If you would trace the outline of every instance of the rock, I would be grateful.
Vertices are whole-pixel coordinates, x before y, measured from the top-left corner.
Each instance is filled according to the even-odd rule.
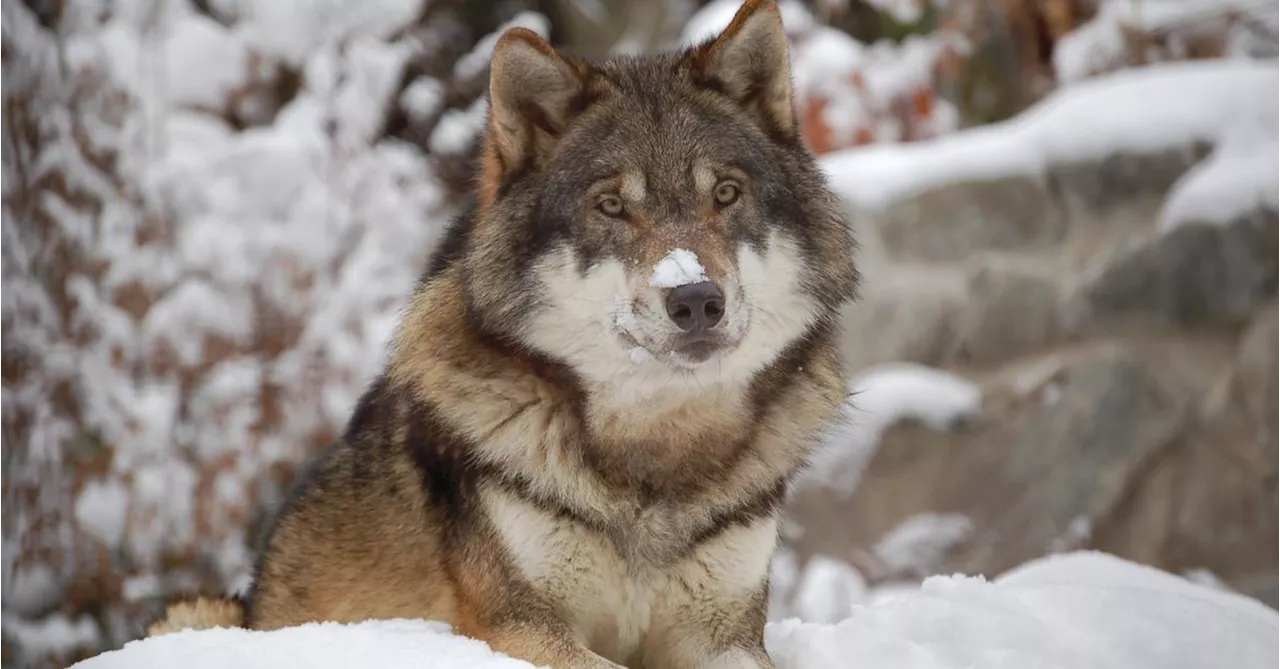
[[[1280,582],[1275,571],[1270,571],[1236,579],[1229,583],[1235,590],[1260,601],[1274,609],[1280,606]]]
[[[902,361],[926,364],[939,364],[953,347],[958,320],[969,302],[960,272],[920,272],[897,268],[892,278],[883,273],[875,284],[869,281],[860,300],[845,307],[842,313],[842,351],[849,374],[881,362]]]
[[[1069,547],[1056,544],[1072,540],[1102,519],[1121,501],[1152,458],[1170,445],[1186,421],[1188,400],[1182,388],[1172,387],[1131,350],[1104,351],[1065,371],[1059,389],[1015,427],[988,476],[975,479],[961,502],[975,523],[975,534],[953,561],[955,568],[995,574],[1044,552]]]
[[[978,251],[1045,247],[1062,239],[1066,230],[1064,217],[1042,182],[1030,177],[1016,176],[996,180],[963,182],[938,187],[892,205],[876,218],[879,231],[891,256],[898,259],[945,261],[962,259]]]
[[[1059,374],[1041,379],[1038,389],[988,389],[982,417],[956,431],[944,435],[919,426],[903,425],[888,431],[852,496],[814,493],[796,496],[792,518],[806,530],[796,545],[806,551],[858,558],[904,521],[926,513],[958,514],[970,520],[971,533],[943,562],[944,570],[994,575],[1028,559],[1087,541],[1090,527],[1110,515],[1156,456],[1172,444],[1189,417],[1186,389],[1159,374],[1130,347],[1100,345],[1067,361]],[[998,395],[1017,395],[1001,402]]]
[[[1191,224],[1148,237],[1138,244],[1118,251],[1099,263],[1096,270],[1067,300],[1064,317],[1074,331],[1084,331],[1113,322],[1137,320],[1182,327],[1194,324],[1241,322],[1273,297],[1277,286],[1277,225],[1276,213],[1261,213],[1224,225]]]
[[[1106,216],[1107,210],[1132,207],[1139,200],[1162,200],[1164,195],[1183,174],[1208,154],[1210,147],[1206,145],[1190,145],[1157,153],[1137,154],[1116,154],[1100,161],[1053,165],[1048,168],[1048,178],[1051,189],[1059,194],[1062,205],[1073,221],[1087,222]]]
[[[1136,479],[1127,500],[1094,528],[1089,547],[1152,564],[1177,573],[1202,568],[1229,582],[1269,570],[1273,575],[1278,556],[1275,448],[1261,449],[1244,422],[1236,420],[1221,420],[1214,424],[1201,424],[1184,434],[1175,446],[1153,463],[1146,474]]]
[[[959,319],[957,336],[951,354],[964,361],[979,364],[986,364],[1019,356],[1046,345],[1055,337],[1058,328],[1057,289],[1051,277],[1014,267],[986,264],[975,269],[968,277],[969,301]]]
[[[1277,371],[1280,367],[1280,356],[1277,351],[1280,340],[1280,315],[1277,308],[1277,303],[1273,300],[1270,306],[1257,313],[1242,336],[1235,363],[1236,382],[1240,400],[1255,426],[1264,433],[1273,451],[1277,441],[1276,429],[1280,422],[1280,392],[1278,392]]]

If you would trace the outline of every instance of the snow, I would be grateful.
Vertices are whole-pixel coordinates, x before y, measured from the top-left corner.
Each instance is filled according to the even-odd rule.
[[[1276,134],[1243,132],[1230,135],[1214,149],[1211,155],[1186,173],[1173,186],[1163,205],[1159,224],[1161,229],[1167,231],[1188,223],[1230,223],[1261,209],[1276,211],[1280,202],[1280,146]]]
[[[927,575],[933,573],[949,550],[967,536],[972,526],[971,520],[961,514],[949,513],[927,513],[909,517],[891,529],[877,541],[872,550],[878,569],[888,574],[900,574]]]
[[[898,142],[905,137],[904,123],[895,112],[895,107],[915,92],[932,90],[934,66],[945,51],[962,47],[960,42],[947,36],[908,36],[900,44],[884,40],[866,46],[834,28],[818,27],[796,42],[791,51],[797,97],[811,102],[816,98],[823,101],[822,121],[831,131],[836,146],[846,146],[853,141],[859,129],[867,129],[876,142]],[[955,107],[939,98],[933,98],[934,111],[928,122],[932,126],[921,130],[928,136],[952,130],[959,124]]]
[[[962,378],[943,371],[912,363],[887,363],[866,369],[849,382],[850,395],[843,409],[843,420],[829,430],[822,444],[814,454],[810,466],[800,474],[797,486],[816,484],[851,490],[873,454],[883,432],[901,421],[916,420],[935,430],[948,430],[958,422],[978,414],[981,404],[981,392],[976,385]]]
[[[695,253],[684,249],[674,249],[655,265],[649,282],[650,286],[657,288],[673,288],[707,281],[709,280]]]
[[[632,348],[629,353],[631,361],[634,363],[641,363],[650,361],[654,359],[652,354],[645,348],[637,346]]]
[[[437,154],[460,154],[469,149],[478,133],[485,127],[487,109],[487,99],[481,96],[465,109],[451,109],[445,112],[437,124],[428,141],[429,150]]]
[[[1053,66],[1060,83],[1071,83],[1109,69],[1123,65],[1129,52],[1135,48],[1134,39],[1125,33],[1172,33],[1176,35],[1227,33],[1229,42],[1237,39],[1237,33],[1253,31],[1232,28],[1247,20],[1256,25],[1269,27],[1272,35],[1276,33],[1278,16],[1273,5],[1252,0],[1145,0],[1141,3],[1130,0],[1103,0],[1093,18],[1056,42],[1053,53]]]
[[[292,64],[300,64],[323,45],[337,43],[357,35],[385,38],[419,16],[425,4],[424,0],[362,0],[358,2],[346,2],[342,0],[238,0],[239,12],[243,20],[238,26],[248,44],[261,53],[272,55]]]
[[[861,412],[887,427],[898,422],[909,419],[917,420],[936,430],[947,430],[959,421],[977,415],[981,402],[981,392],[972,382],[947,372],[912,363],[888,363],[870,368],[860,373],[850,384],[854,406]]]
[[[4,610],[22,615],[38,615],[56,604],[62,595],[62,581],[50,565],[39,563],[33,563],[19,566],[6,566],[6,578],[3,591]]]
[[[56,36],[34,27],[29,9],[5,3],[5,40],[23,54],[4,93],[28,99],[42,138],[23,175],[15,175],[5,150],[6,217],[27,215],[9,210],[9,191],[25,179],[66,185],[38,194],[43,221],[3,227],[5,346],[35,361],[20,382],[5,385],[5,421],[32,426],[6,475],[6,490],[31,501],[6,512],[4,534],[5,613],[36,617],[65,604],[67,583],[92,583],[85,600],[103,606],[98,621],[137,615],[113,597],[179,589],[198,569],[236,584],[250,574],[253,556],[245,547],[245,522],[276,488],[275,477],[340,431],[359,392],[383,362],[385,343],[439,232],[453,214],[423,149],[381,137],[414,41],[392,36],[417,16],[422,0],[377,0],[363,3],[245,0],[218,5],[219,23],[193,11],[188,2],[115,2],[98,14],[75,2]],[[66,255],[72,273],[64,278],[44,270],[50,250]],[[229,114],[256,96],[266,100],[250,123]],[[110,562],[80,558],[99,544],[112,549]],[[102,462],[106,470],[76,475],[89,460]],[[75,398],[66,408],[49,401],[58,392]],[[293,83],[278,78],[290,67],[302,75]],[[125,627],[107,630],[110,644]]]
[[[545,39],[549,38],[551,28],[549,20],[544,16],[535,12],[524,11],[519,13],[510,20],[504,23],[496,30],[480,40],[476,44],[467,54],[458,59],[454,66],[454,78],[460,81],[467,81],[487,72],[494,48],[503,33],[512,28],[520,27],[533,31]]]
[[[424,122],[441,109],[444,104],[445,92],[445,85],[437,79],[423,76],[414,80],[402,91],[399,102],[401,107],[412,121],[416,123]]]
[[[351,625],[332,623],[313,623],[271,632],[253,632],[236,629],[219,629],[166,635],[128,644],[123,649],[103,654],[72,666],[88,669],[138,669],[182,666],[186,669],[220,669],[233,666],[242,669],[295,667],[313,669],[360,667],[435,669],[516,669],[533,665],[492,653],[484,643],[450,634],[448,626],[437,622],[406,620],[390,620]]]
[[[1217,144],[1227,128],[1275,135],[1280,85],[1276,61],[1221,60],[1156,64],[1100,77],[1061,89],[1014,120],[950,134],[931,141],[848,149],[823,156],[820,161],[836,192],[854,206],[869,210],[881,209],[904,198],[947,183],[1040,174],[1050,165],[1089,161],[1124,152],[1155,152],[1203,141]]]
[[[218,111],[225,106],[230,95],[244,80],[249,68],[249,55],[244,43],[212,19],[197,14],[176,19],[165,41],[164,68],[169,75],[166,80],[171,103]]]
[[[791,621],[769,625],[765,641],[779,667],[846,667],[856,660],[858,667],[924,669],[974,667],[993,668],[1188,669],[1208,667],[1271,667],[1276,665],[1278,632],[1275,612],[1254,601],[1198,585],[1169,574],[1102,554],[1078,553],[1036,560],[990,583],[980,577],[936,576],[926,580],[917,591],[855,607],[848,618],[835,626]]]
[[[742,4],[742,0],[714,0],[708,3],[692,16],[685,25],[681,39],[684,45],[690,46],[719,35],[730,23]],[[814,18],[808,9],[798,0],[781,0],[777,3],[785,31],[790,37],[805,32],[815,25]]]
[[[918,22],[922,17],[926,3],[932,2],[932,0],[868,0],[868,4],[887,14],[899,23],[910,24]]]
[[[31,622],[5,615],[2,620],[5,636],[18,640],[21,645],[21,653],[30,657],[53,656],[64,656],[78,649],[95,648],[98,643],[98,629],[91,617],[87,615],[81,616],[73,620],[61,615],[55,615],[38,622]]]
[[[75,518],[80,525],[110,548],[119,546],[124,535],[129,496],[128,489],[117,479],[92,480],[83,488],[77,498],[75,508]]]
[[[833,612],[840,622],[803,622],[796,618],[767,624],[765,644],[779,669],[858,667],[862,669],[1023,669],[1201,669],[1208,667],[1271,669],[1279,662],[1277,614],[1258,602],[1104,554],[1080,552],[1035,560],[992,581],[963,575],[930,577],[920,587]],[[180,666],[190,669],[235,666],[239,669],[294,667],[315,669],[355,666],[495,669],[532,666],[488,651],[483,643],[451,634],[446,625],[425,621],[391,620],[358,624],[314,623],[270,632],[224,629],[185,632],[137,641],[72,666],[81,669],[102,669]],[[858,582],[833,561],[822,558],[819,569],[803,581],[818,606],[833,588],[858,588]]]
[[[933,71],[939,59],[948,51],[963,50],[964,44],[957,34],[945,30],[930,36],[910,35],[899,44],[886,39],[866,46],[840,30],[819,24],[803,4],[792,1],[779,2],[784,28],[791,42],[791,63],[797,99],[803,106],[819,105],[822,124],[833,135],[827,140],[835,147],[855,144],[859,132],[869,132],[871,140],[892,142],[933,136],[954,130],[960,124],[957,110],[949,103],[930,94],[931,111],[918,118],[903,118],[903,109],[917,106],[910,102],[915,95],[933,89]],[[687,23],[682,40],[687,46],[720,33],[729,23],[742,2],[738,0],[718,0],[705,6]],[[880,0],[885,10],[900,17],[923,10],[923,0]]]
[[[789,610],[791,616],[807,622],[831,624],[840,622],[847,617],[854,603],[866,599],[867,585],[861,574],[848,563],[827,556],[819,555],[810,559],[800,577]]]

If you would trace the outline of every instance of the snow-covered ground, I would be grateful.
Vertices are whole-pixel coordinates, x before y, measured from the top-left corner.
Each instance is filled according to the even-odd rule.
[[[860,669],[1157,669],[1273,669],[1280,660],[1277,613],[1252,600],[1102,554],[1074,553],[1037,560],[989,582],[979,577],[939,576],[926,580],[918,589],[853,607],[838,624],[790,620],[768,624],[766,646],[779,669],[855,668]],[[350,625],[312,624],[271,632],[220,629],[176,634],[139,641],[72,666],[78,669],[144,669],[155,667],[266,669],[322,669],[339,667],[513,669],[532,665],[490,653],[482,643],[450,634],[446,626],[432,622],[397,620]],[[815,579],[811,588],[828,588],[826,580]]]

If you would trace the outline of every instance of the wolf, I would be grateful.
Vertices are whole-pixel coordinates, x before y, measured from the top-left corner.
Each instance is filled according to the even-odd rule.
[[[392,340],[385,368],[363,393],[340,440],[309,466],[275,520],[244,600],[207,597],[171,604],[149,635],[216,625],[268,630],[314,621],[420,618],[442,621],[498,651],[537,664],[569,669],[772,667],[763,644],[769,570],[787,487],[847,397],[838,350],[838,311],[857,291],[854,235],[798,129],[784,28],[773,0],[748,0],[721,34],[684,51],[589,61],[559,53],[534,32],[516,28],[502,34],[492,54],[487,122],[473,204],[456,220],[430,261]]]

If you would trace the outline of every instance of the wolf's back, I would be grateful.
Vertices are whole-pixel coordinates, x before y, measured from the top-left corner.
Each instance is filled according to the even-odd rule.
[[[239,598],[199,596],[193,599],[172,602],[167,605],[161,618],[146,627],[146,636],[151,637],[189,629],[198,630],[222,627],[243,627],[245,619],[245,606]]]

